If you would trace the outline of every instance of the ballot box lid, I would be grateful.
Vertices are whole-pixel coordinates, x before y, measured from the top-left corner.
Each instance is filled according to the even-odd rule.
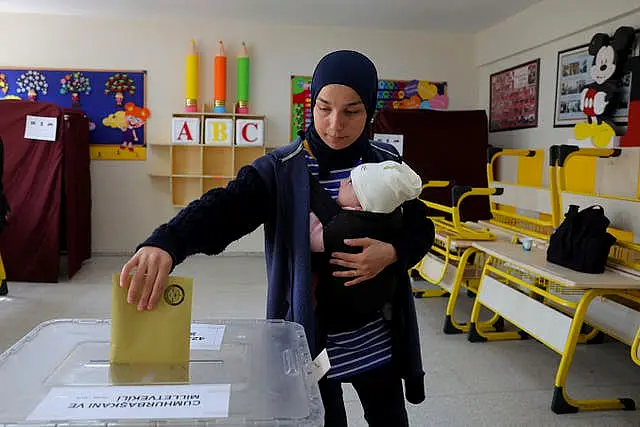
[[[111,327],[110,320],[78,319],[59,319],[40,324],[0,356],[0,425],[93,426],[157,426],[161,425],[234,426],[304,426],[319,426],[323,424],[324,413],[304,329],[297,323],[273,320],[197,320],[191,324],[190,362],[179,365],[130,365],[109,363]]]

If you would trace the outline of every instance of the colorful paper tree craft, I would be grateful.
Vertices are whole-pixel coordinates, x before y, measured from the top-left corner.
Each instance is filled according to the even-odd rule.
[[[115,94],[116,104],[118,106],[123,106],[124,96],[127,92],[131,96],[135,95],[136,87],[132,79],[125,73],[116,73],[111,76],[108,79],[105,83],[105,87],[104,94],[106,95]]]
[[[48,84],[44,75],[38,71],[29,70],[18,77],[16,81],[17,88],[16,93],[27,93],[29,101],[36,101],[38,93],[46,95],[48,90]]]
[[[89,79],[80,72],[75,72],[65,75],[60,81],[61,85],[60,94],[64,95],[70,93],[72,97],[72,106],[80,106],[80,94],[82,93],[86,95],[90,94],[92,90]]]

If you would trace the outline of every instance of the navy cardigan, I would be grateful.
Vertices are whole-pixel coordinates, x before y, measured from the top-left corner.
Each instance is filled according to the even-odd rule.
[[[229,244],[254,230],[260,225],[264,224],[266,261],[268,280],[267,319],[283,319],[299,323],[304,327],[313,358],[319,353],[316,319],[313,308],[309,218],[310,193],[308,172],[302,141],[298,139],[291,144],[277,149],[240,170],[236,179],[225,188],[212,189],[180,211],[173,219],[157,228],[149,238],[139,246],[154,246],[164,249],[173,257],[173,268],[188,256],[197,253],[212,255],[221,253]],[[424,401],[424,378],[417,321],[408,273],[401,278],[393,307],[393,360],[405,382],[407,401],[414,403]],[[434,233],[433,223],[426,217],[426,210],[421,202],[414,200],[403,204],[403,232],[393,244],[405,272],[424,256],[433,243]],[[401,160],[394,147],[387,144],[372,141],[363,156],[363,162],[378,162],[386,160]]]

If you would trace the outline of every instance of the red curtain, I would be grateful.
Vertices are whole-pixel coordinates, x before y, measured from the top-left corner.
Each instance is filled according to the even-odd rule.
[[[376,114],[372,128],[373,133],[403,134],[403,160],[420,175],[423,181],[430,180],[454,181],[456,185],[487,188],[486,162],[488,145],[488,123],[486,113],[482,110],[447,111],[425,110],[383,110]],[[464,221],[476,221],[490,218],[489,201],[488,197],[473,197],[465,200],[462,205],[461,216]],[[422,198],[448,206],[452,204],[451,187],[445,189],[431,188],[423,190]]]
[[[622,138],[620,146],[624,147],[636,147],[640,146],[640,78],[634,77],[632,78],[628,119],[628,126],[625,137]],[[632,76],[640,76],[640,55],[629,59],[629,66],[632,72]]]
[[[64,154],[64,198],[65,204],[63,224],[66,230],[67,267],[68,277],[72,277],[81,267],[83,262],[91,256],[91,192],[89,138],[89,120],[83,111],[66,109],[64,113],[63,130]]]
[[[88,119],[80,120],[85,129],[78,131],[85,140],[71,140],[73,133],[62,109],[54,104],[47,103],[7,100],[0,102],[0,135],[4,142],[5,160],[3,178],[4,188],[11,210],[7,225],[0,237],[0,247],[9,281],[54,282],[58,281],[61,247],[61,241],[66,243],[69,254],[69,272],[71,276],[89,255],[90,247],[90,183],[88,177],[89,154],[88,143]],[[27,115],[57,118],[56,140],[52,142],[24,139]],[[81,143],[74,149],[68,149],[71,142]],[[62,232],[65,238],[61,239]]]

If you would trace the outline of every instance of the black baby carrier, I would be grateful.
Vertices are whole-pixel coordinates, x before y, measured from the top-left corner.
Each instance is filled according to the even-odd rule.
[[[551,236],[547,252],[547,261],[584,273],[603,273],[611,247],[617,239],[606,230],[611,223],[606,216],[602,207],[598,205],[591,206],[580,211],[578,206],[571,204],[563,221]]]
[[[332,277],[332,270],[347,270],[346,268],[329,264],[332,251],[351,253],[358,253],[363,249],[344,244],[343,238],[359,238],[366,237],[382,241],[388,241],[396,237],[402,226],[402,215],[399,209],[390,214],[377,213],[361,211],[345,211],[339,205],[324,189],[314,176],[310,175],[311,209],[323,225],[323,238],[325,245],[325,253],[312,253],[312,266],[318,274],[318,281],[315,294],[318,305],[317,310],[327,329],[338,331],[338,328],[357,328],[379,317],[382,312],[387,312],[396,289],[399,275],[397,263],[391,264],[373,278],[351,286],[343,285],[353,278]]]

